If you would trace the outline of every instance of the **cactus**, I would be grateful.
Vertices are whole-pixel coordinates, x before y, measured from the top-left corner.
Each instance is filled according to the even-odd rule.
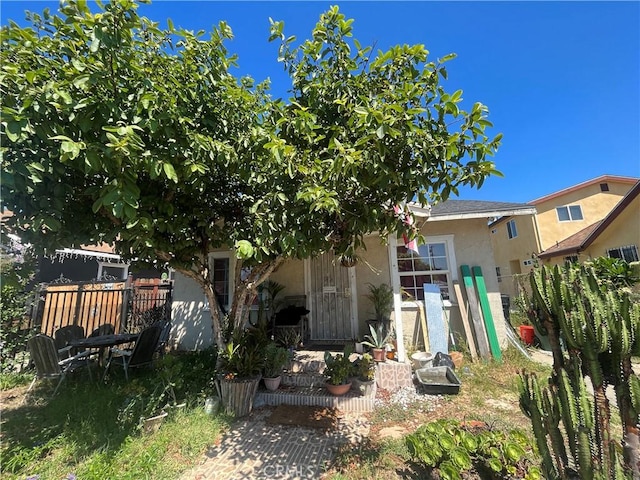
[[[628,478],[640,478],[640,381],[632,369],[631,356],[640,354],[640,305],[631,301],[628,292],[611,288],[596,277],[595,270],[589,266],[550,269],[543,266],[530,272],[531,298],[530,318],[538,330],[547,334],[552,348],[554,363],[553,372],[545,389],[538,386],[535,376],[521,371],[519,381],[521,409],[531,420],[539,451],[542,457],[542,467],[547,478],[615,479]],[[605,394],[608,383],[614,386],[622,425],[623,448],[614,440],[611,433],[609,402]],[[589,377],[594,393],[588,393],[585,377]],[[565,353],[562,348],[562,340],[567,348]]]

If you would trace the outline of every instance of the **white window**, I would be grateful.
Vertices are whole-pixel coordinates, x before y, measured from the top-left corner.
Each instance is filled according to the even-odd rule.
[[[216,252],[211,254],[209,258],[210,276],[211,281],[218,298],[218,301],[223,308],[228,311],[231,300],[231,293],[233,290],[231,272],[231,252]]]
[[[574,221],[583,220],[583,217],[580,205],[572,205],[568,206],[562,206],[556,208],[558,219],[560,222],[569,221]]]
[[[120,263],[98,262],[98,269],[97,280],[126,280],[128,275],[128,271],[129,265]]]
[[[607,255],[611,258],[618,258],[623,260],[629,263],[630,262],[639,261],[638,249],[636,245],[628,245],[607,250]]]
[[[518,234],[517,231],[515,220],[511,220],[507,222],[507,228],[508,238],[511,239],[517,237]]]
[[[443,299],[448,300],[452,291],[452,280],[455,279],[454,273],[456,268],[453,256],[453,244],[452,239],[427,238],[427,243],[418,247],[419,253],[408,249],[404,246],[397,246],[397,257],[400,286],[403,292],[403,300],[424,300],[424,293],[423,286],[426,282],[439,285]]]

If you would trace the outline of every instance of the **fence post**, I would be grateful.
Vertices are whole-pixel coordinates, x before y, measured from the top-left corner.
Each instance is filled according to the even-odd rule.
[[[83,300],[84,288],[85,284],[79,284],[78,287],[77,294],[76,307],[74,313],[73,321],[72,325],[77,325],[78,323],[78,319],[80,315],[81,308]]]
[[[133,287],[129,287],[129,281],[122,291],[121,317],[121,332],[117,333],[126,332],[130,333],[129,326],[130,300],[132,292]]]

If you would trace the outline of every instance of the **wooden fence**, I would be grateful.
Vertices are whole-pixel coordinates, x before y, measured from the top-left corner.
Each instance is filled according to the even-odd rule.
[[[171,301],[171,285],[154,281],[150,283],[135,282],[132,286],[128,287],[126,282],[101,281],[99,282],[84,282],[61,284],[51,284],[43,286],[39,293],[39,300],[31,322],[33,326],[39,328],[40,332],[52,336],[57,329],[69,325],[81,325],[87,335],[104,324],[111,324],[116,332],[137,332],[154,321],[170,317]]]

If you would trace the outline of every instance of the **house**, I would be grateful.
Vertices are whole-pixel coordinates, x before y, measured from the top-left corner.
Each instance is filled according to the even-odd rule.
[[[536,214],[528,216],[503,216],[490,223],[489,228],[500,286],[500,291],[504,294],[512,296],[517,295],[518,289],[516,280],[518,275],[529,273],[535,265],[540,254],[574,236],[587,236],[585,230],[604,219],[631,189],[637,182],[638,178],[604,175],[536,199],[528,203],[536,209]],[[570,243],[574,243],[580,239],[574,238]]]
[[[640,237],[640,181],[638,181],[610,212],[603,219],[588,226],[573,235],[541,252],[538,257],[543,263],[551,265],[563,264],[568,260],[581,262],[603,256],[622,259],[628,262],[636,262],[640,259],[639,255]]]
[[[419,256],[406,248],[402,239],[390,238],[385,243],[375,234],[366,239],[366,249],[359,253],[362,259],[353,267],[343,267],[330,252],[312,259],[287,261],[272,274],[271,279],[285,286],[284,295],[293,298],[304,298],[308,313],[307,341],[324,344],[352,340],[368,332],[367,320],[373,317],[372,306],[366,297],[368,284],[379,285],[383,283],[392,286],[394,293],[394,311],[392,315],[397,335],[405,340],[398,345],[398,357],[404,359],[405,349],[413,347],[419,335],[424,282],[440,284],[446,316],[453,332],[464,332],[458,301],[454,293],[453,282],[459,282],[460,265],[480,266],[483,270],[491,309],[500,342],[505,345],[504,318],[487,224],[490,218],[506,216],[515,218],[536,213],[530,205],[499,202],[448,200],[431,208],[409,205],[416,219],[416,226],[426,238],[426,244],[419,246]],[[204,294],[193,280],[176,273],[174,279],[172,343],[180,349],[188,350],[204,348],[212,344],[211,322]],[[234,272],[234,259],[231,251],[220,250],[209,254],[214,285],[223,303],[229,302],[229,292],[233,291],[233,279],[229,272]]]

